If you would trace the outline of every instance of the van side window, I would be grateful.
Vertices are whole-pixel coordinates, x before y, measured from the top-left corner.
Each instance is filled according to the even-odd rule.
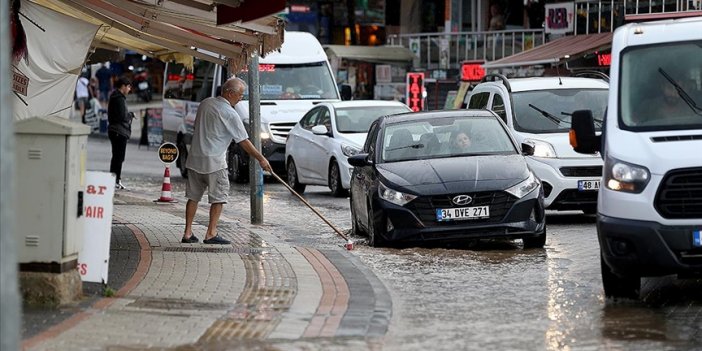
[[[310,111],[305,115],[303,117],[300,121],[300,124],[302,128],[309,130],[314,126],[316,125],[318,114],[319,116],[320,108],[315,108]]]
[[[493,98],[493,100],[491,110],[495,112],[505,123],[507,123],[505,107],[505,105],[501,95],[497,94],[495,94]]]
[[[468,106],[469,109],[486,109],[489,98],[489,92],[481,92],[483,93],[478,93],[471,96]]]

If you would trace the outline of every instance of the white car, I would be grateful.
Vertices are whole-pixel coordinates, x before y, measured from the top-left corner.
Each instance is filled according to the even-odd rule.
[[[508,79],[501,75],[493,74],[485,77],[482,82],[475,87],[465,101],[468,109],[490,109],[503,119],[519,144],[524,143],[531,144],[535,150],[534,155],[527,158],[529,166],[542,181],[544,192],[544,202],[547,209],[556,210],[580,210],[588,214],[596,214],[598,191],[602,174],[603,160],[597,155],[588,155],[576,153],[569,144],[570,119],[573,111],[588,109],[592,111],[598,124],[595,128],[599,131],[607,104],[609,84],[605,79],[572,77],[541,77]]]
[[[285,153],[287,180],[289,185],[299,193],[304,192],[306,185],[327,185],[336,197],[345,196],[350,186],[350,178],[353,167],[349,165],[347,158],[359,152],[365,142],[371,123],[381,116],[410,112],[409,106],[396,101],[356,100],[354,101],[332,102],[319,104],[306,113],[290,132],[287,139]]]

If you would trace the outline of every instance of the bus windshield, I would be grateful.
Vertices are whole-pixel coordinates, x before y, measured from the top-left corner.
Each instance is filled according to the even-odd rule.
[[[288,100],[311,99],[339,99],[339,93],[325,61],[316,63],[296,64],[259,64],[259,72],[260,100]],[[237,76],[247,82],[248,71],[243,71]],[[242,99],[248,100],[248,90]]]
[[[699,61],[702,56],[702,41],[671,43],[630,48],[622,53],[621,62],[620,84],[628,89],[620,89],[619,125],[623,129],[634,131],[648,131],[698,129],[702,128],[702,66]]]

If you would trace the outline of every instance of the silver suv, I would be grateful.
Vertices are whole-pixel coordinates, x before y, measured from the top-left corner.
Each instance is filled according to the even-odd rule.
[[[543,182],[545,208],[555,210],[581,210],[587,214],[594,214],[597,210],[597,195],[601,179],[603,162],[599,155],[587,155],[575,153],[569,143],[570,120],[573,111],[587,109],[593,111],[599,130],[607,104],[609,83],[603,79],[567,77],[540,77],[507,79],[504,75],[492,74],[485,77],[466,97],[464,104],[468,109],[489,109],[498,114],[506,123],[519,145],[524,142],[534,146],[535,153],[527,159],[530,167]]]

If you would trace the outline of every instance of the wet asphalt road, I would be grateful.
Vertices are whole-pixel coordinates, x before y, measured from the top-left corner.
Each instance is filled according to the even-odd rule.
[[[702,350],[702,280],[680,280],[670,277],[643,280],[641,301],[611,301],[604,298],[600,279],[599,256],[594,217],[569,212],[548,214],[548,237],[545,249],[523,250],[520,242],[483,242],[472,248],[428,248],[378,249],[367,247],[364,238],[355,237],[355,254],[377,275],[390,291],[393,304],[393,318],[382,348],[388,350],[462,349],[519,350]],[[267,229],[293,244],[312,246],[321,249],[340,247],[344,242],[325,223],[273,179],[266,179],[264,200],[264,222]],[[145,190],[160,191],[163,169],[145,150],[129,149],[125,166],[125,182]],[[347,232],[351,228],[348,198],[333,198],[325,187],[309,187],[304,197],[336,226]],[[249,222],[249,187],[232,183],[230,204],[225,207],[224,215]],[[184,192],[184,187],[176,169],[172,174],[173,192]],[[104,154],[88,160],[92,169],[105,169]],[[100,150],[106,147],[91,139],[91,148]],[[339,340],[338,347],[352,345],[349,341]],[[332,348],[334,342],[323,347]]]

